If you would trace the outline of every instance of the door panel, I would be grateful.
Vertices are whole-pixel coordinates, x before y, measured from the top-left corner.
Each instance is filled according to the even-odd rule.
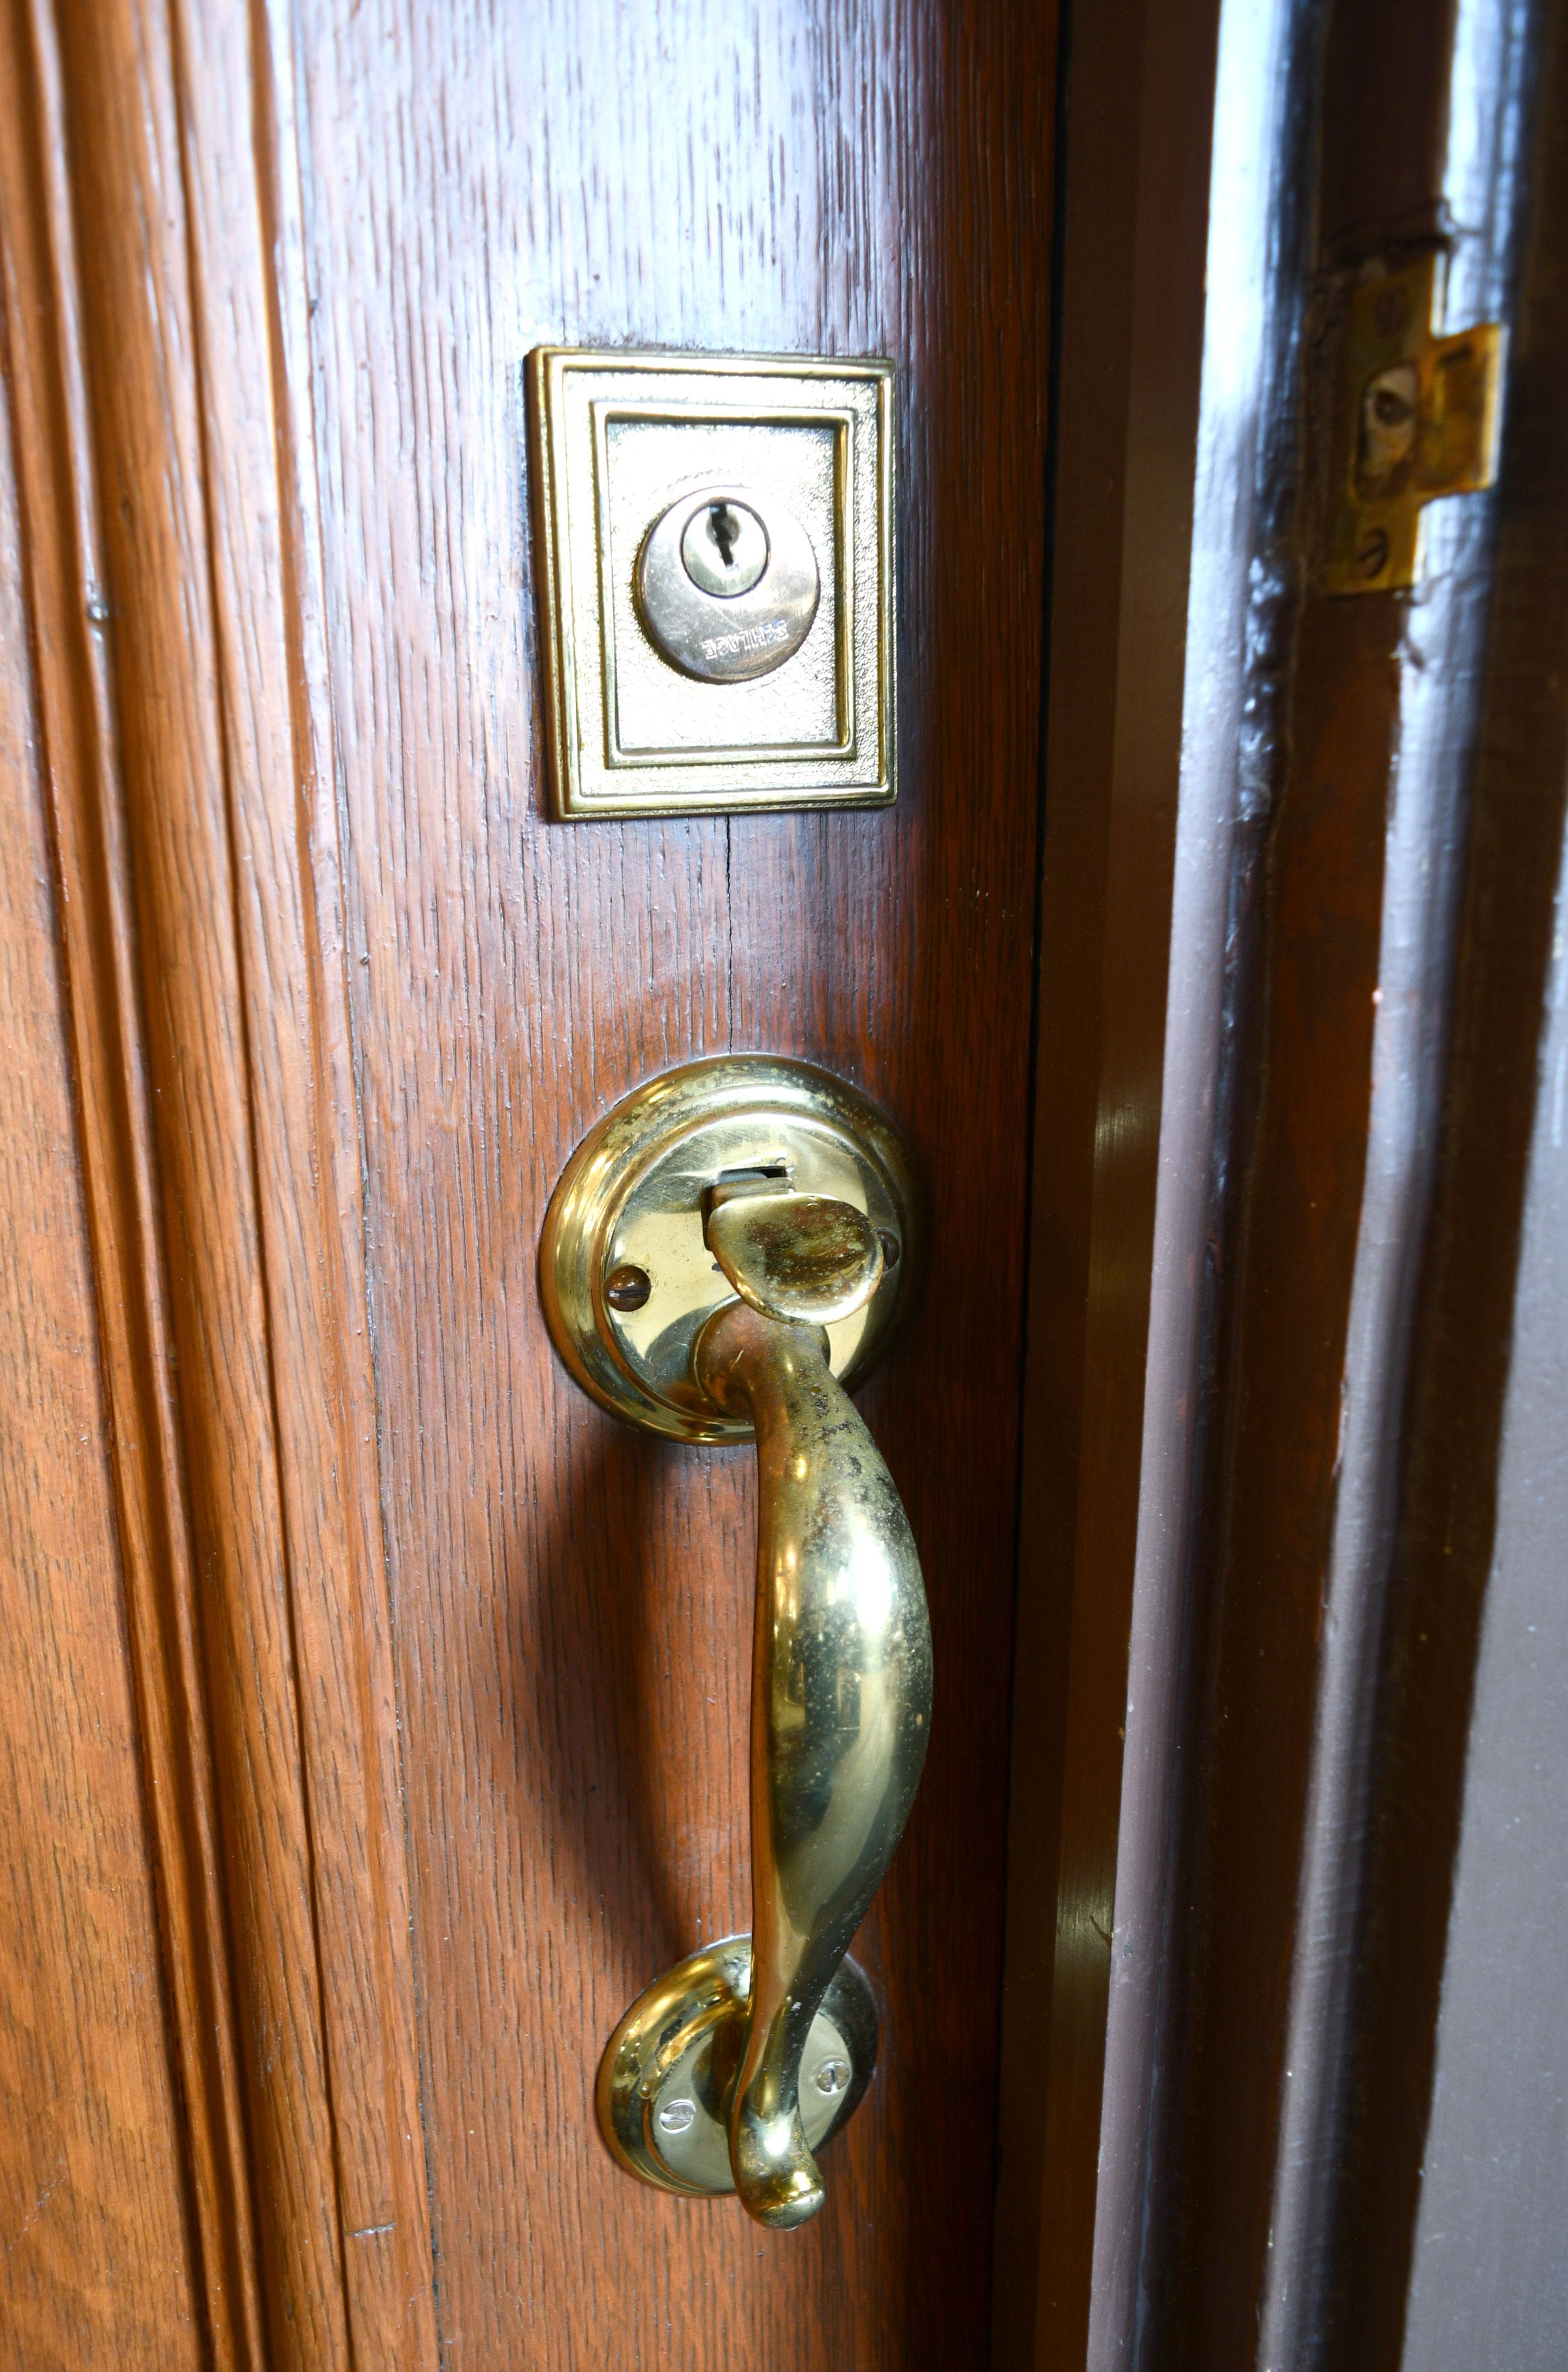
[[[440,2324],[455,2362],[722,2366],[768,2347],[802,2367],[979,2363],[990,2221],[1036,799],[1050,98],[1047,28],[1026,12],[889,8],[375,10],[320,5],[305,14],[302,143],[328,642],[343,800],[383,1495],[397,1651]],[[609,2029],[645,1982],[698,1943],[749,1923],[744,1785],[753,1494],[749,1456],[679,1449],[618,1431],[554,1363],[540,1318],[533,1266],[548,1192],[578,1137],[630,1086],[677,1061],[734,1047],[807,1056],[864,1083],[908,1130],[931,1193],[931,1262],[922,1309],[865,1403],[912,1517],[931,1594],[939,1692],[930,1765],[906,1843],[861,1947],[885,1997],[887,2048],[874,2097],[829,2161],[829,2209],[787,2242],[757,2234],[736,2210],[654,2195],[617,2172],[593,2133],[593,2070]],[[903,392],[901,798],[891,813],[561,827],[546,821],[522,415],[523,357],[545,340],[892,354]]]
[[[978,2365],[987,2348],[1037,820],[1053,27],[1023,12],[856,6],[484,10],[43,3],[3,19],[10,147],[0,233],[8,386],[22,401],[28,624],[41,686],[60,915],[33,914],[30,963],[63,966],[80,1110],[58,1045],[41,1110],[76,1133],[106,1403],[90,1434],[126,1558],[122,1605],[105,1543],[72,1538],[73,1617],[96,1645],[101,1820],[136,1811],[122,1622],[134,1654],[146,1827],[120,1835],[122,1939],[72,1916],[36,1967],[7,1960],[60,2048],[77,2047],[46,2002],[79,1960],[107,1985],[124,2129],[94,2169],[114,2195],[95,2241],[71,2238],[25,2360],[87,2360],[195,2317],[218,2370],[676,2362],[695,2371],[774,2354],[811,2368]],[[882,2069],[828,2169],[828,2208],[793,2237],[639,2187],[614,2168],[593,2126],[595,2063],[631,1996],[679,1954],[749,1919],[744,1785],[754,1505],[749,1457],[633,1438],[587,1403],[549,1351],[534,1273],[546,1198],[573,1145],[627,1088],[680,1059],[749,1047],[821,1061],[881,1098],[907,1134],[929,1192],[927,1276],[912,1323],[865,1399],[925,1561],[939,1676],[933,1751],[908,1841],[858,1948],[884,1998]],[[879,813],[562,827],[546,821],[523,401],[524,357],[545,340],[891,355],[900,368],[901,797]],[[145,1962],[155,1898],[164,1920],[160,2006],[115,1990]],[[123,2241],[125,2299],[81,2285]],[[97,1372],[78,1308],[68,1385]],[[105,1523],[80,1494],[48,1523]]]
[[[25,1058],[0,1064],[0,1280],[6,1381],[0,1401],[0,1536],[5,1540],[5,1621],[0,1625],[0,1871],[6,1982],[0,1989],[0,2359],[9,2372],[63,2372],[110,2361],[132,2372],[180,2372],[202,2364],[175,2071],[170,2063],[109,1439],[67,1042],[68,1027],[39,716],[28,652],[9,408],[0,390],[0,1003],[29,1024]]]

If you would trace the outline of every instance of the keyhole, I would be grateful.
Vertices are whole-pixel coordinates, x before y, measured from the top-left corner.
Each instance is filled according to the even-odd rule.
[[[703,592],[727,602],[749,592],[764,576],[769,561],[769,540],[761,518],[750,506],[714,488],[691,504],[680,534],[679,554],[686,577]],[[713,622],[704,617],[702,630],[712,635]]]
[[[724,567],[727,570],[734,565],[734,547],[741,532],[741,524],[732,510],[722,503],[712,506],[708,515],[707,529],[710,539],[718,550]]]

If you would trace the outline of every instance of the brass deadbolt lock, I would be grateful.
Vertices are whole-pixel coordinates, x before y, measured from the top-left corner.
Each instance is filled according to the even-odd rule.
[[[683,496],[665,510],[651,529],[638,556],[635,582],[639,616],[650,638],[673,666],[702,680],[738,683],[772,672],[799,650],[818,614],[820,579],[817,557],[807,530],[782,502],[733,487],[713,486]]]
[[[715,355],[656,351],[541,348],[528,357],[529,410],[551,785],[555,815],[568,820],[890,803],[895,792],[893,366],[881,358]]]

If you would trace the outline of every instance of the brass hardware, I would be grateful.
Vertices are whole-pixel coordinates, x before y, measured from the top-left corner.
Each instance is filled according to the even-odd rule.
[[[780,1191],[770,1180],[717,1187],[710,1200],[706,1239],[723,1273],[745,1302],[766,1316],[823,1327],[854,1315],[873,1294],[885,1264],[879,1236],[865,1213],[842,1202]]]
[[[800,2111],[801,2041],[889,1862],[907,1819],[925,1755],[931,1693],[930,1639],[919,1565],[903,1509],[869,1434],[828,1370],[817,1330],[784,1324],[742,1303],[719,1310],[702,1331],[695,1356],[696,1377],[716,1407],[750,1416],[757,1431],[760,1498],[751,1762],[754,1964],[744,2050],[730,2104],[730,2157],[737,2191],[756,2220],[784,2229],[807,2219],[824,2197]]]
[[[773,671],[792,657],[810,632],[819,606],[820,581],[815,552],[803,527],[782,504],[733,488],[710,487],[684,495],[664,512],[646,536],[635,569],[638,619],[669,663],[694,678],[719,683],[739,683]]]
[[[877,2039],[872,1997],[846,1951],[901,1835],[924,1760],[931,1699],[930,1637],[919,1564],[906,1517],[884,1462],[834,1374],[865,1367],[907,1289],[912,1195],[906,1157],[891,1125],[852,1088],[810,1066],[761,1057],[722,1057],[651,1082],[607,1116],[573,1157],[552,1200],[540,1252],[545,1307],[555,1343],[578,1379],[617,1413],[665,1434],[758,1442],[759,1507],[751,1727],[752,1933],[694,1955],[651,1986],[616,2028],[598,2071],[598,2117],[610,2147],[629,2169],[667,2189],[704,2194],[734,2188],[756,2220],[778,2229],[802,2223],[823,2203],[814,2151],[846,2119],[868,2083]],[[628,1316],[594,1285],[635,1271],[649,1283],[648,1300]]]
[[[751,590],[773,557],[772,544],[763,522],[743,499],[712,488],[699,496],[694,506],[685,511],[679,544],[680,561],[691,581],[705,592],[728,599]],[[818,588],[812,554],[812,606]]]
[[[750,1938],[740,1935],[708,1948],[679,1963],[642,1995],[613,2033],[599,2065],[597,2105],[600,2126],[621,2163],[655,2187],[695,2196],[719,2195],[735,2190],[729,2153],[728,2108],[734,2088],[738,2046],[746,2036],[750,1988]],[[801,2063],[799,2092],[807,2145],[817,2152],[852,2115],[871,2079],[877,2048],[877,2014],[869,1983],[855,1961],[842,1959],[810,2028]]]
[[[865,1373],[909,1296],[917,1263],[909,1254],[917,1225],[912,1175],[900,1141],[885,1116],[847,1084],[806,1064],[748,1054],[714,1058],[665,1074],[625,1099],[591,1133],[567,1164],[547,1214],[540,1259],[541,1293],[552,1338],[579,1383],[616,1416],[690,1442],[750,1439],[749,1420],[714,1410],[693,1380],[692,1354],[703,1323],[739,1289],[723,1271],[721,1245],[710,1246],[705,1229],[713,1194],[750,1177],[796,1198],[819,1198],[860,1211],[888,1241],[871,1298],[845,1315],[825,1319],[832,1373],[847,1382]]]
[[[677,353],[540,348],[528,357],[529,413],[540,564],[542,658],[554,813],[564,820],[889,802],[894,795],[893,366],[882,360],[705,356]],[[710,522],[721,529],[714,569],[701,542]]]
[[[1341,368],[1330,547],[1322,582],[1334,594],[1409,589],[1416,581],[1423,506],[1434,499],[1485,489],[1494,475],[1503,341],[1502,327],[1489,323],[1437,339],[1430,331],[1438,257],[1431,251],[1401,271],[1358,285],[1349,296]]]

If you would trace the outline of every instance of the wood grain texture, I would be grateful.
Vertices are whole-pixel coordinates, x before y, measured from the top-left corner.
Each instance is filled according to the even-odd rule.
[[[17,19],[18,77],[48,99],[35,154],[16,169],[17,220],[42,205],[54,242],[15,306],[37,431],[35,621],[52,710],[60,862],[67,899],[95,1222],[125,1533],[146,1567],[133,1593],[175,2018],[191,2106],[190,2145],[210,2346],[218,2364],[429,2364],[435,2348],[389,1640],[381,1563],[333,787],[311,587],[312,486],[297,433],[309,372],[287,367],[306,318],[289,121],[287,50],[241,7],[176,14],[135,6]],[[31,336],[69,316],[81,345],[79,374],[38,372]],[[162,1310],[160,1225],[167,1242],[173,1342]],[[178,1350],[177,1428],[167,1389]],[[47,408],[64,392],[65,438]]]
[[[157,1872],[189,2178],[125,2213],[188,2218],[194,2304],[168,2274],[158,2301],[218,2367],[391,2366],[749,2361],[760,2332],[804,2367],[978,2364],[986,2346],[1036,811],[1051,26],[1046,17],[884,6],[487,12],[42,0],[6,17],[6,352],[33,531],[26,546],[105,1393],[151,1828],[137,1848]],[[629,1085],[689,1054],[751,1044],[825,1061],[880,1094],[909,1130],[935,1216],[924,1309],[868,1401],[925,1556],[940,1666],[938,1728],[908,1846],[863,1943],[889,2014],[881,2080],[837,2160],[829,2212],[792,2242],[633,2188],[592,2131],[594,2063],[628,1996],[679,1951],[747,1918],[744,1820],[751,1488],[746,1459],[682,1453],[613,1432],[552,1364],[533,1284],[547,1192],[576,1138]],[[543,338],[893,353],[903,369],[903,802],[891,815],[561,829],[543,822],[520,396],[523,355]],[[62,2261],[27,2361],[74,2360],[83,2254]]]
[[[207,2345],[218,2372],[260,2361],[261,2324],[228,1938],[197,1622],[195,1567],[186,1502],[136,976],[131,889],[105,628],[108,616],[88,419],[64,95],[54,26],[47,11],[12,7],[0,28],[0,114],[16,135],[0,144],[0,259],[4,265],[4,350],[17,463],[18,553],[35,677],[37,754],[48,800],[81,1162],[97,1292],[99,1338],[124,1584]],[[28,1011],[19,1005],[7,1017],[24,1031]]]
[[[0,1012],[6,1016],[6,1057],[0,1068],[0,1530],[6,1597],[0,1653],[0,2359],[9,2372],[64,2372],[110,2362],[134,2372],[194,2372],[205,2360],[188,2209],[177,2076],[166,2023],[151,1864],[151,1823],[140,1767],[125,1599],[72,1072],[67,1000],[43,766],[44,737],[29,661],[10,403],[0,388]]]
[[[119,735],[141,936],[139,948],[193,1527],[242,2018],[250,2136],[269,2286],[269,2340],[282,2363],[347,2366],[297,1697],[265,1308],[219,688],[183,175],[172,57],[161,26],[128,7],[60,18],[65,104],[71,124],[94,133],[73,143],[75,209],[96,228],[79,256]]]
[[[344,809],[384,1502],[396,1621],[441,2337],[452,2363],[715,2366],[768,2356],[818,2368],[974,2365],[985,2354],[1035,833],[1051,26],[1043,12],[882,6],[354,8],[325,0],[301,10],[302,155],[331,683]],[[827,2212],[785,2243],[755,2233],[734,2209],[655,2197],[614,2170],[592,2130],[591,2083],[602,2041],[635,1990],[684,1949],[747,1921],[743,1785],[751,1482],[744,1458],[680,1451],[615,1431],[552,1362],[532,1275],[544,1203],[566,1155],[598,1114],[635,1082],[689,1055],[748,1045],[818,1058],[881,1095],[908,1130],[933,1195],[935,1241],[923,1310],[865,1403],[911,1509],[929,1582],[939,1678],[931,1761],[903,1853],[863,1941],[889,2009],[883,2075],[832,2166]],[[904,613],[901,803],[884,816],[556,827],[544,822],[522,429],[523,356],[542,340],[890,353],[900,364]]]
[[[243,7],[180,6],[174,29],[202,366],[198,376],[250,1126],[266,1307],[265,1323],[303,1760],[337,2208],[353,2359],[379,2366],[434,2364],[435,2338],[395,1703],[381,1536],[365,1285],[358,1134],[350,1055],[337,808],[325,683],[291,74],[285,25],[263,51]]]

